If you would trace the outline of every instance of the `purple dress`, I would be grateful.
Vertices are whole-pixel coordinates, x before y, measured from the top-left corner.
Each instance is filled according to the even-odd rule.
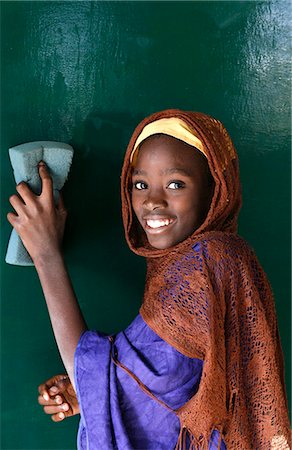
[[[80,338],[75,355],[75,381],[81,416],[78,434],[78,450],[171,450],[175,448],[180,430],[179,418],[170,410],[179,408],[197,392],[202,372],[203,361],[195,358],[187,358],[163,340],[143,321],[139,313],[125,331],[119,333],[112,338],[99,332],[87,331]],[[128,368],[160,400],[171,408],[168,409],[145,393],[133,378],[113,362],[115,358]],[[217,449],[219,434],[215,429],[211,437],[209,449]],[[220,450],[227,450],[222,439]]]

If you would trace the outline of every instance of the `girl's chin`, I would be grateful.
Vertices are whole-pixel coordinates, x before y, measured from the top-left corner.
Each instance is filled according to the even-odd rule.
[[[175,246],[178,242],[171,240],[163,239],[161,238],[153,239],[153,236],[149,237],[148,235],[147,237],[148,243],[154,248],[160,250],[162,250]]]
[[[173,236],[163,236],[158,234],[156,235],[151,235],[145,232],[147,240],[151,247],[155,249],[162,250],[174,247],[175,246],[189,238],[193,233],[193,232],[189,234],[185,235],[184,235],[180,238],[176,238]]]

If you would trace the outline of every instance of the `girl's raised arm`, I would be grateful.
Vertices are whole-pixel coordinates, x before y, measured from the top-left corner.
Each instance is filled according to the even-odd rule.
[[[61,197],[57,206],[55,206],[53,195],[52,179],[45,165],[42,161],[39,165],[39,171],[42,182],[42,191],[39,196],[34,194],[25,183],[18,184],[16,188],[19,195],[12,195],[9,200],[16,213],[8,213],[7,218],[21,238],[35,265],[41,283],[58,347],[66,370],[74,387],[74,354],[80,336],[87,327],[80,309],[65,265],[61,247],[67,213]]]

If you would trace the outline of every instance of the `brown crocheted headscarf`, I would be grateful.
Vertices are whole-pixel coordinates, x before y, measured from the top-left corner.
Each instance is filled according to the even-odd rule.
[[[144,297],[140,312],[144,320],[160,337],[186,356],[204,360],[202,376],[198,392],[184,405],[175,412],[180,419],[181,429],[177,449],[185,449],[187,433],[190,437],[192,449],[207,449],[211,433],[215,429],[220,431],[229,450],[291,449],[287,400],[285,390],[283,356],[280,342],[274,302],[269,283],[254,253],[247,243],[236,234],[238,213],[241,205],[241,198],[237,156],[231,140],[223,125],[218,121],[205,114],[172,109],[156,113],[143,120],[134,131],[126,153],[122,173],[122,211],[127,242],[134,252],[147,258],[147,276]],[[202,143],[215,184],[213,199],[205,221],[191,236],[173,247],[161,250],[152,248],[138,229],[131,204],[131,157],[136,140],[146,125],[159,119],[175,117],[184,121]]]

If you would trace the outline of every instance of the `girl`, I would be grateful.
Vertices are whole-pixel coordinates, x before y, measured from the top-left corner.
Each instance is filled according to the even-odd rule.
[[[44,163],[39,166],[44,189],[38,198],[22,183],[16,187],[20,197],[12,196],[10,200],[16,212],[8,214],[8,219],[20,235],[35,264],[42,285],[58,346],[67,372],[77,395],[81,417],[78,439],[80,449],[213,449],[288,449],[290,444],[288,413],[284,382],[283,360],[273,299],[267,279],[252,250],[236,233],[237,218],[241,203],[237,155],[228,134],[220,122],[204,114],[170,109],[148,116],[135,130],[127,150],[122,172],[122,212],[127,242],[134,252],[147,258],[147,275],[143,302],[138,316],[124,332],[109,336],[87,330],[66,271],[60,248],[66,215],[62,202],[55,208],[53,201],[51,180]],[[62,376],[57,376],[41,386],[39,402],[45,406],[45,411],[60,419],[79,410],[71,384]]]

